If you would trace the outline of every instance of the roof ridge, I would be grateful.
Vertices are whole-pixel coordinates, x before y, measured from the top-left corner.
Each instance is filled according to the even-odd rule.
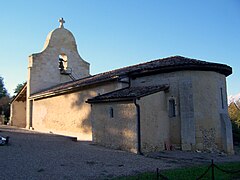
[[[172,56],[164,58],[152,60],[150,61],[137,64],[120,68],[105,72],[93,75],[88,76],[77,80],[60,84],[50,88],[46,89],[32,95],[47,94],[51,92],[57,93],[65,89],[72,90],[78,88],[83,88],[83,87],[95,84],[118,79],[121,77],[126,76],[130,77],[142,76],[146,74],[174,72],[173,71],[191,70],[214,71],[225,75],[226,77],[232,73],[232,68],[229,66],[224,64],[208,62],[191,58],[189,58],[177,55],[178,56]]]

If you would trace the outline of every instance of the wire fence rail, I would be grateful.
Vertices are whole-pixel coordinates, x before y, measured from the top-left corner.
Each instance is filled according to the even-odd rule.
[[[211,163],[203,173],[197,177],[196,176],[196,180],[200,180],[204,178],[210,170],[211,172],[211,179],[214,180],[215,180],[215,169],[216,169],[222,172],[229,174],[235,174],[240,173],[240,170],[234,170],[236,171],[230,170],[225,170],[216,165],[212,159],[211,162]],[[158,167],[156,171],[156,176],[157,180],[168,180],[170,179],[166,176],[160,173]]]

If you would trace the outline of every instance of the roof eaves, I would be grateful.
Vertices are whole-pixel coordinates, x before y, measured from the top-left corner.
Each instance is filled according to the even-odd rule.
[[[69,93],[72,88],[68,88],[66,89],[60,90],[51,92],[43,93],[30,96],[29,99],[40,99],[45,98],[51,96],[55,96],[67,93],[68,91]]]
[[[150,95],[161,91],[165,91],[169,89],[169,85],[165,85],[160,88],[155,90],[153,90],[147,93],[143,93],[143,94],[136,96],[138,95],[125,97],[107,98],[103,99],[98,99],[92,98],[94,99],[89,99],[86,101],[84,102],[89,103],[97,103],[110,102],[127,101],[133,100],[136,99],[140,99],[142,97]],[[124,90],[124,89],[128,89],[130,87],[128,87],[114,91],[98,96],[98,97],[105,96],[109,94]]]
[[[130,76],[135,77],[141,76],[149,74],[162,73],[178,71],[189,70],[209,71],[213,71],[218,72],[225,75],[226,76],[230,76],[228,75],[232,74],[232,68],[226,65],[216,64],[213,63],[207,66],[205,65],[199,65],[195,64],[189,65],[190,64],[184,65],[174,65],[166,67],[167,66],[155,68],[142,70],[137,70],[130,73]]]
[[[23,92],[24,92],[27,87],[27,83],[25,83],[21,89],[17,94],[11,101],[10,103],[11,103],[17,99],[22,93]]]
[[[28,98],[31,99],[40,99],[52,96],[55,96],[67,93],[73,92],[88,86],[100,84],[105,82],[112,81],[118,78],[118,76],[114,76],[114,77],[107,79],[85,85],[76,85],[65,88],[55,90],[51,91],[51,89],[47,90],[45,93],[45,91],[34,94],[33,94]],[[53,89],[56,88],[55,86]]]
[[[101,100],[95,99],[89,99],[86,101],[85,102],[90,104],[95,103],[100,103],[115,102],[128,101],[132,101],[137,98],[136,96],[132,96],[130,97],[115,98],[103,99],[99,99]]]

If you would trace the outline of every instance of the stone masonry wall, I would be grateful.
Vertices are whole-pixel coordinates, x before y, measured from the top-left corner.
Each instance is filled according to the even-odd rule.
[[[122,84],[116,82],[114,83],[110,83],[99,86],[81,90],[81,91],[61,95],[33,101],[33,123],[32,125],[35,130],[45,132],[52,132],[52,133],[68,135],[75,136],[82,140],[92,140],[92,127],[90,118],[91,112],[91,105],[84,102],[87,101],[86,100],[99,94],[107,93],[107,92],[122,88]]]
[[[137,121],[136,108],[133,102],[126,102],[116,103],[110,102],[108,103],[97,103],[92,106],[92,116],[93,138],[93,142],[108,147],[115,149],[119,149],[128,151],[136,153],[137,151],[137,142],[136,123]],[[113,118],[110,113],[112,107],[113,113]]]
[[[180,90],[183,82],[191,82],[192,90],[192,102],[188,108],[192,109],[193,115],[190,121],[194,121],[194,126],[192,130],[195,128],[194,132],[194,136],[192,136],[195,140],[192,139],[190,145],[192,146],[191,149],[196,149],[203,150],[206,146],[206,139],[204,140],[204,132],[207,132],[214,128],[215,134],[214,143],[207,143],[212,145],[214,150],[216,144],[217,149],[220,150],[229,151],[226,149],[231,149],[231,144],[228,140],[228,148],[224,148],[224,142],[227,137],[231,138],[231,126],[225,127],[221,127],[229,123],[221,123],[220,114],[225,114],[227,117],[227,105],[226,82],[226,77],[223,75],[216,72],[206,71],[180,71],[176,72],[159,74],[141,77],[138,77],[130,82],[132,86],[144,86],[162,84],[168,84],[170,87],[168,92],[166,92],[166,100],[172,97],[176,99],[176,109],[180,110],[177,112],[176,117],[172,118],[168,118],[170,125],[170,142],[176,147],[181,144],[182,140],[181,129],[182,116],[181,114],[184,108],[184,103],[186,104],[180,96],[189,88],[188,84],[185,89],[183,88],[180,94]],[[224,128],[228,128],[228,134],[224,137],[222,132]]]
[[[23,101],[14,101],[11,105],[11,111],[10,120],[11,120],[10,124],[13,126],[15,126],[25,128],[26,126],[26,101],[22,102]]]
[[[58,84],[70,81],[73,81],[68,75],[64,75],[60,74],[59,65],[59,55],[64,54],[67,58],[67,64],[70,72],[72,72],[72,76],[76,79],[82,78],[88,76],[89,76],[89,63],[83,60],[78,53],[76,43],[74,38],[71,32],[63,28],[58,28],[49,34],[45,44],[45,49],[40,53],[34,54],[29,57],[29,63],[28,67],[29,71],[28,77],[29,89],[29,95],[33,94],[40,91]]]
[[[137,102],[140,106],[141,128],[142,151],[145,152],[149,152],[160,151],[165,150],[165,145],[169,143],[170,141],[170,124],[168,116],[166,101],[165,93],[164,91],[143,97]]]

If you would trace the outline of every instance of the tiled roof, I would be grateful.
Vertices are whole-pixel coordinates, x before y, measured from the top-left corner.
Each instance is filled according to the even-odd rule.
[[[118,78],[118,76],[112,76],[109,74],[101,73],[103,74],[98,74],[93,76],[89,76],[78,80],[65,83],[58,85],[42,91],[35,94],[32,94],[31,97],[34,97],[42,95],[42,94],[57,93],[64,91],[68,91],[83,87],[95,84],[101,83],[106,81],[110,81]]]
[[[164,91],[168,89],[170,87],[167,85],[160,85],[158,86],[145,86],[133,87],[129,87],[118,90],[112,92],[97,96],[93,98],[87,100],[88,103],[107,102],[112,101],[131,100],[152,94],[160,91]]]
[[[32,95],[32,97],[50,93],[57,93],[63,90],[71,90],[103,82],[112,80],[117,79],[122,76],[137,76],[146,74],[151,73],[161,73],[177,71],[184,70],[194,70],[213,71],[218,72],[227,76],[232,73],[232,68],[229,66],[223,64],[213,63],[208,62],[194,59],[187,58],[180,56],[174,56],[156,60],[131,66],[125,67],[91,76],[71,82],[66,83],[62,84],[56,86]]]
[[[17,95],[13,97],[10,103],[12,103],[14,101],[22,101],[22,102],[26,101],[27,86],[27,83],[24,83],[24,84],[17,94],[15,94]]]

